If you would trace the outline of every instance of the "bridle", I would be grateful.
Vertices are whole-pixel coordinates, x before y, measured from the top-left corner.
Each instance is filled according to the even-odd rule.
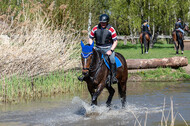
[[[95,65],[93,65],[93,61],[94,57],[93,52],[88,53],[86,57],[84,57],[83,53],[85,52],[82,52],[81,55],[82,55],[84,60],[84,64],[86,64],[87,60],[88,57],[92,55],[90,66],[89,68],[84,68],[84,67],[83,65],[83,70],[88,70],[89,76],[92,81],[94,81],[96,78],[100,70],[102,65],[103,65],[104,61],[103,63],[103,59],[99,60],[97,64]],[[98,53],[98,58],[96,59],[100,59],[100,57]],[[94,76],[90,76],[94,73],[95,73]]]
[[[88,63],[87,62],[87,58],[93,54],[93,52],[87,52],[89,53],[83,52],[81,54],[84,60],[84,64]],[[83,70],[88,70],[89,72],[89,68],[84,68],[84,67],[83,65]],[[86,54],[86,55],[85,56],[85,54]],[[92,63],[92,62],[91,61],[91,63]]]

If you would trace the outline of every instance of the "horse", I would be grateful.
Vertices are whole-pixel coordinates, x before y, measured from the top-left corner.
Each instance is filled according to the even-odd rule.
[[[104,55],[100,52],[94,49],[94,41],[92,45],[84,45],[84,44],[81,40],[82,54],[81,52],[82,70],[82,74],[84,77],[84,81],[87,83],[87,87],[89,92],[91,96],[91,105],[97,105],[97,99],[105,87],[108,90],[109,94],[109,95],[106,102],[107,107],[111,106],[111,102],[115,92],[115,90],[110,83],[110,71],[107,65],[106,64],[105,58],[103,58]],[[128,71],[127,64],[125,59],[121,54],[116,52],[115,55],[118,58],[122,65],[121,66],[117,68],[117,72],[116,77],[118,80],[118,84],[117,82],[118,87],[118,91],[121,99],[122,107],[125,107],[126,97],[126,88],[128,76]]]
[[[150,44],[150,37],[148,33],[146,32],[142,32],[140,35],[139,40],[140,38],[141,47],[142,55],[143,53],[143,43],[144,45],[144,52],[147,53],[148,53]]]
[[[172,37],[176,50],[176,54],[178,54],[179,47],[180,45],[182,55],[183,54],[184,49],[183,34],[178,30],[174,30],[172,33]],[[187,24],[184,24],[184,29],[182,30],[187,31],[189,32],[189,28]]]

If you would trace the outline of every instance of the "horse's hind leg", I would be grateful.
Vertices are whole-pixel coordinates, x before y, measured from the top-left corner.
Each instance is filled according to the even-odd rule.
[[[183,55],[184,47],[184,43],[182,38],[181,43],[181,52]]]
[[[144,52],[147,53],[147,43],[148,42],[144,41]]]
[[[141,42],[141,49],[143,55],[143,44]]]
[[[112,86],[110,86],[106,85],[107,91],[108,89],[109,95],[106,103],[107,105],[108,108],[111,104],[112,99],[115,92],[115,91]]]
[[[118,91],[121,98],[122,107],[124,108],[125,107],[126,97],[126,82],[119,82],[118,85]]]
[[[151,40],[147,41],[147,53],[149,51],[150,41]]]

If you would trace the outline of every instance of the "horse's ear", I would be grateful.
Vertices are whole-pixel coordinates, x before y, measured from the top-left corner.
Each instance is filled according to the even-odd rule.
[[[84,47],[85,46],[83,42],[82,41],[81,39],[81,47]]]

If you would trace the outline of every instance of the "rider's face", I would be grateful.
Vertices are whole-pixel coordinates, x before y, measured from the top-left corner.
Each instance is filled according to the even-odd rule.
[[[106,22],[100,22],[101,27],[104,28],[106,27],[108,23]]]

